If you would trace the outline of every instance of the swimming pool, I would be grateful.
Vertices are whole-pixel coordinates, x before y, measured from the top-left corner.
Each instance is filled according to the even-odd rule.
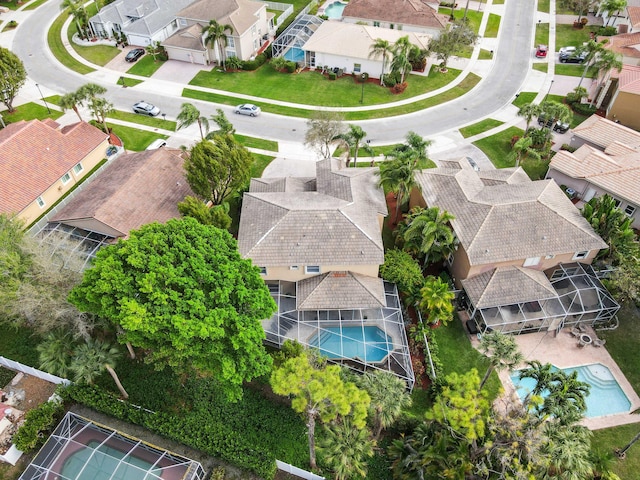
[[[338,19],[342,18],[343,11],[347,4],[339,1],[337,1],[332,3],[325,8],[324,13],[329,19]]]
[[[310,346],[317,347],[323,355],[329,358],[356,358],[369,363],[380,363],[393,349],[393,343],[391,337],[387,335],[380,329],[374,326],[366,326],[362,327],[332,327],[326,328],[311,337],[308,342]]]
[[[621,413],[628,413],[632,405],[608,367],[598,363],[583,366],[561,369],[564,373],[570,374],[576,370],[578,379],[591,385],[590,392],[586,399],[587,408],[585,416],[589,418]],[[535,380],[528,378],[518,379],[519,371],[513,371],[510,376],[520,398],[524,399],[532,390],[536,384]],[[557,367],[552,367],[552,371],[558,371]]]
[[[284,57],[285,59],[290,61],[299,62],[304,62],[305,56],[305,51],[298,47],[291,47],[285,52]]]

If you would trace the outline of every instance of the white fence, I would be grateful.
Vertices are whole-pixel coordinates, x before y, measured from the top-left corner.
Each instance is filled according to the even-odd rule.
[[[9,369],[21,372],[44,380],[56,384],[63,384],[67,385],[71,383],[70,381],[37,369],[0,356],[0,365]]]
[[[278,460],[276,460],[277,468],[285,472],[289,473],[307,480],[325,480],[325,477],[319,476],[312,473],[289,464]]]
[[[269,9],[273,10],[282,11],[283,13],[278,16],[275,22],[275,26],[277,27],[283,23],[293,12],[293,5],[291,4],[275,2],[267,1],[263,1],[263,3],[266,3]]]

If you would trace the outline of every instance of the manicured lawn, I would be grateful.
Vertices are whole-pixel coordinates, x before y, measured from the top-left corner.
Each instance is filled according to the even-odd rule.
[[[109,114],[108,118],[110,118],[139,124],[163,129],[172,131],[176,131],[176,122],[162,119],[157,117],[152,117],[136,114],[132,112],[126,112],[117,110]]]
[[[48,0],[37,0],[28,4],[23,10],[31,10],[35,9],[46,2]]]
[[[63,113],[52,109],[50,114],[43,105],[37,104],[32,102],[32,103],[23,104],[15,107],[15,112],[10,113],[6,110],[0,112],[4,121],[6,124],[13,123],[23,120],[30,121],[28,120],[38,119],[42,120],[48,118],[56,119],[63,115]]]
[[[4,333],[0,337],[0,350],[2,356],[36,368],[39,366],[39,355],[35,347],[42,340],[29,329],[16,327],[7,319],[0,316],[0,326]]]
[[[268,64],[252,72],[220,72],[216,70],[199,72],[189,84],[196,86],[218,89],[233,93],[250,93],[258,97],[304,104],[311,104],[325,106],[361,106],[362,84],[355,82],[352,76],[346,75],[332,81],[317,71],[307,71],[297,74],[285,74],[276,71]],[[401,94],[395,95],[387,88],[381,86],[375,82],[369,82],[364,85],[364,105],[372,105],[386,103],[408,98],[441,88],[450,82],[460,73],[456,70],[450,70],[449,74],[430,73],[427,77],[416,75],[409,75],[407,89]]]
[[[522,129],[514,126],[507,129],[495,135],[473,142],[480,149],[488,156],[496,168],[504,168],[514,166],[513,162],[507,160],[507,156],[511,151],[511,147],[510,143],[513,136],[520,136],[524,133]]]
[[[540,44],[548,45],[549,39],[549,23],[540,23],[536,25],[535,37],[533,46],[535,47]]]
[[[490,14],[488,20],[485,31],[484,37],[489,38],[496,38],[498,34],[501,18],[499,15],[494,14]]]
[[[238,134],[234,134],[235,139],[241,144],[246,147],[251,148],[256,148],[276,152],[278,152],[278,142],[265,139],[247,136],[242,135]]]
[[[486,60],[494,58],[490,50],[482,49],[481,48],[478,59],[481,60]]]
[[[555,66],[555,75],[573,76],[578,77],[582,76],[584,69],[584,65],[576,64],[564,64],[560,63]],[[593,67],[588,70],[585,78],[594,78],[597,72]]]
[[[125,87],[130,87],[135,86],[141,83],[143,83],[143,80],[135,79],[130,77],[122,76],[118,79],[117,84],[122,85]]]
[[[162,66],[165,62],[158,60],[154,61],[153,56],[146,54],[136,62],[134,64],[127,72],[128,74],[150,77]]]
[[[67,52],[62,42],[61,33],[62,27],[68,15],[65,11],[56,18],[47,34],[47,42],[55,58],[66,67],[79,73],[85,75],[96,70],[76,60],[70,55]]]
[[[483,12],[479,12],[470,8],[469,8],[466,15],[469,25],[476,34],[478,33],[483,14]],[[462,2],[458,2],[460,8],[456,9],[454,15],[457,20],[461,20],[464,15],[464,5]],[[451,14],[451,7],[442,7],[438,9],[439,13],[447,15]]]
[[[538,0],[538,11],[542,12],[549,13],[550,9],[550,0]]]
[[[469,91],[481,80],[476,74],[469,74],[460,84],[446,91],[439,95],[406,105],[371,111],[345,112],[345,120],[350,121],[390,117],[417,111],[452,100],[461,96]],[[182,95],[183,97],[230,105],[235,105],[239,104],[239,99],[235,97],[188,89],[184,89]],[[270,104],[255,103],[265,111],[278,114],[308,118],[313,114],[314,110],[309,110]],[[450,82],[461,71],[450,68],[447,74],[431,71],[428,78],[439,76],[451,78],[446,83]],[[393,98],[402,98],[400,95]]]
[[[559,51],[561,47],[570,46],[581,46],[582,44],[590,39],[589,30],[587,29],[575,29],[570,25],[558,24],[560,25],[556,25],[556,49]]]
[[[617,448],[622,448],[633,439],[640,430],[639,424],[630,424],[613,428],[609,428],[593,431],[591,442],[592,451],[612,452]],[[612,471],[624,480],[637,478],[638,473],[640,470],[640,442],[638,442],[626,452],[626,458],[621,460],[614,456]]]
[[[537,92],[523,92],[518,95],[518,97],[512,102],[516,107],[521,107],[526,104],[531,103],[532,103],[536,96],[537,96]]]
[[[459,130],[463,137],[467,138],[478,134],[492,129],[503,124],[504,122],[498,120],[492,119],[486,119],[471,125],[464,127]]]
[[[262,177],[263,172],[266,167],[273,161],[275,157],[270,156],[266,155],[257,154],[253,154],[254,161],[251,167],[251,178],[258,178]]]
[[[10,9],[11,10],[15,10],[21,6],[15,1],[0,1],[0,6],[2,6]]]
[[[167,137],[151,131],[137,129],[126,126],[118,125],[111,123],[110,124],[107,118],[107,125],[113,129],[113,133],[117,135],[123,142],[126,149],[133,151],[142,151],[154,140],[158,138],[167,138]]]
[[[119,54],[121,52],[117,47],[108,45],[98,45],[84,46],[76,44],[72,40],[73,35],[77,33],[77,25],[75,21],[72,21],[68,29],[68,40],[71,46],[78,54],[91,63],[101,66],[105,65]],[[86,9],[89,18],[97,13],[97,8],[94,2],[92,3],[86,7]]]
[[[532,66],[533,69],[540,72],[547,73],[548,71],[548,63],[534,63]]]

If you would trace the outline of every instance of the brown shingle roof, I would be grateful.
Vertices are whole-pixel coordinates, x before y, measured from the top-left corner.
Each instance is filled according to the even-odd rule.
[[[162,46],[172,46],[197,51],[204,51],[206,49],[202,41],[202,31],[205,26],[199,22],[178,31],[162,42]]]
[[[422,171],[415,176],[422,188],[422,194],[428,206],[436,206],[452,213],[455,217],[451,224],[472,265],[492,264],[548,255],[600,249],[607,246],[594,231],[571,202],[553,180],[532,181],[518,173],[518,169],[502,169],[498,171],[475,171],[468,169],[456,170],[436,168]],[[487,185],[482,181],[488,176],[494,183]],[[503,176],[507,181],[497,182],[498,175]]]
[[[386,302],[383,279],[361,275],[350,272],[332,272],[316,276],[297,282],[297,310],[328,310],[362,308],[373,308],[386,307]]]
[[[46,121],[33,120],[28,122],[21,121],[8,125],[0,131],[0,193],[0,212],[20,212],[99,146],[108,136],[86,122],[79,122],[58,130],[59,125],[48,118]]]
[[[244,195],[238,238],[240,252],[243,256],[252,258],[255,263],[262,266],[315,265],[380,265],[383,261],[383,248],[378,215],[387,213],[384,195],[378,186],[375,168],[355,168],[336,170],[337,161],[325,160],[317,163],[317,192],[296,188],[284,190],[282,179],[253,179],[250,191]],[[303,179],[303,185],[314,185],[310,179]]]
[[[177,17],[185,18],[198,21],[203,21],[207,23],[211,20],[215,20],[221,24],[230,24],[234,29],[233,35],[238,35],[243,33],[258,20],[257,13],[265,5],[261,2],[246,0],[200,0],[193,3],[176,14]]]
[[[437,12],[437,6],[432,2],[428,2],[417,0],[350,0],[347,4],[343,12],[343,17],[350,17],[358,19],[366,19],[374,21],[381,21],[407,25],[414,25],[423,27],[444,29],[448,22],[448,16]]]
[[[558,296],[544,273],[533,269],[511,266],[496,268],[461,281],[465,290],[475,308],[484,308],[528,302]]]
[[[640,147],[640,133],[632,129],[597,115],[593,115],[573,129],[573,134],[587,141],[604,149],[616,141],[627,145],[632,148]]]
[[[185,179],[181,150],[162,148],[142,152],[123,155],[113,161],[63,208],[51,221],[79,225],[79,222],[93,219],[109,228],[105,231],[93,230],[108,234],[115,230],[125,237],[132,230],[153,222],[165,222],[170,219],[179,217],[177,203],[193,193]]]

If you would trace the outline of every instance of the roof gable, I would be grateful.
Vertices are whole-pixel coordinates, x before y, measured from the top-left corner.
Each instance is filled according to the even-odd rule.
[[[604,149],[612,143],[617,141],[633,148],[640,148],[640,133],[632,129],[597,115],[592,115],[579,125],[573,129],[573,134],[587,141]]]
[[[366,19],[374,21],[382,21],[399,24],[422,26],[423,27],[444,29],[448,22],[448,16],[437,13],[437,4],[433,2],[429,2],[418,0],[350,0],[347,4],[343,12],[343,17],[351,17],[355,19]]]
[[[326,274],[318,275],[297,282],[296,309],[301,310],[329,310],[363,308],[375,308],[386,307],[386,302],[383,279],[356,274],[352,272],[335,271]]]

